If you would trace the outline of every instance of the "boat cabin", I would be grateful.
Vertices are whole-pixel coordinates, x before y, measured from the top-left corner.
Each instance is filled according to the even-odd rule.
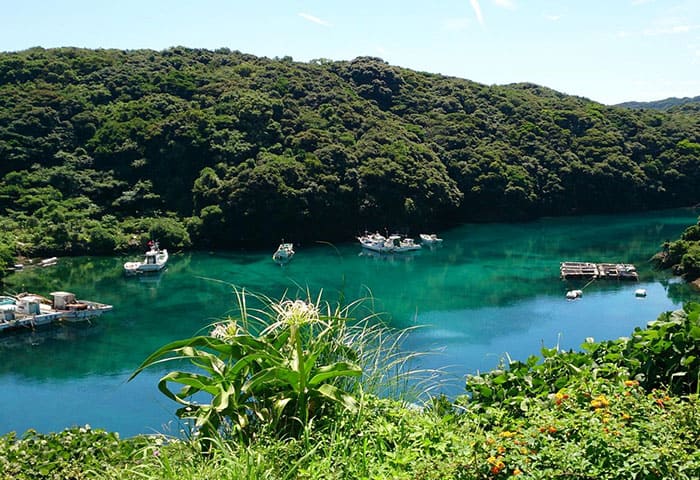
[[[68,292],[62,292],[52,292],[51,295],[53,298],[53,308],[59,310],[66,310],[77,303],[76,299],[75,294]]]
[[[0,322],[5,321],[11,321],[15,319],[15,314],[16,306],[14,305],[5,304],[0,306]]]
[[[22,297],[17,301],[16,308],[17,313],[31,315],[36,315],[41,313],[40,302],[41,304],[41,297],[34,295],[29,295]]]

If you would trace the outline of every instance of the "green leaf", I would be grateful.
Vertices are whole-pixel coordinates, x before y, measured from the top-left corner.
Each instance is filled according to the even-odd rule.
[[[343,376],[360,376],[362,373],[362,369],[357,365],[347,362],[338,362],[331,365],[320,367],[317,372],[309,381],[308,384],[314,386],[328,379]]]
[[[329,384],[325,384],[318,388],[319,393],[325,397],[341,405],[350,412],[357,412],[358,404],[355,398],[345,392],[334,386]]]

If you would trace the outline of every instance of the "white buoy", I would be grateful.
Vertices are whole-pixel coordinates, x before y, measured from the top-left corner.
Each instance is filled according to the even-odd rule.
[[[581,298],[583,293],[582,290],[569,290],[571,291],[567,291],[566,295],[566,299],[573,300]]]

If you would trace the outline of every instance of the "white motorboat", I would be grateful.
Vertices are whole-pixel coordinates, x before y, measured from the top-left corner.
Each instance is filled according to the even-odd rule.
[[[362,235],[364,236],[357,237],[361,244],[363,248],[372,251],[380,253],[391,253],[393,250],[393,245],[389,242],[387,238],[377,232],[377,233]]]
[[[287,263],[291,260],[295,253],[292,243],[281,243],[278,248],[275,252],[272,257],[273,261],[279,264],[283,264]]]
[[[428,245],[434,245],[442,243],[443,239],[436,236],[438,235],[435,234],[419,234],[422,243]]]
[[[414,239],[407,237],[403,237],[403,238],[399,235],[391,235],[387,241],[392,245],[392,252],[399,253],[419,250],[422,248],[420,244],[415,243]]]
[[[165,268],[169,257],[167,249],[160,249],[158,243],[159,242],[149,242],[150,249],[145,253],[143,261],[138,261],[126,262],[124,265],[124,270],[126,274],[131,275],[146,273],[158,272]]]
[[[388,238],[378,233],[366,234],[357,238],[364,249],[380,253],[400,253],[418,250],[421,250],[421,245],[416,243],[412,238],[405,238],[395,234],[389,236]]]

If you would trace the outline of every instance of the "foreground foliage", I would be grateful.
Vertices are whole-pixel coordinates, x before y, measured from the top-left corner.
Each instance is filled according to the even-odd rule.
[[[222,431],[246,442],[263,425],[282,436],[289,435],[295,436],[312,421],[322,421],[333,414],[332,407],[338,406],[354,412],[357,408],[357,400],[349,393],[354,385],[347,380],[361,375],[357,351],[344,342],[348,338],[347,309],[332,309],[327,303],[325,313],[320,296],[315,303],[302,300],[285,300],[275,303],[260,295],[254,298],[263,302],[263,308],[250,311],[245,292],[238,293],[240,315],[217,325],[212,333],[171,343],[161,348],[144,361],[131,378],[150,366],[165,362],[184,361],[197,371],[172,371],[159,381],[159,389],[169,398],[185,406],[177,410],[178,417],[195,419],[195,430],[207,441],[216,439]],[[179,384],[182,388],[174,393],[169,384]]]
[[[20,440],[9,434],[0,441],[0,475],[4,478],[31,479],[45,478],[256,479],[344,479],[348,478],[435,479],[561,478],[584,479],[694,479],[700,477],[700,401],[697,394],[698,365],[691,357],[697,358],[700,304],[688,304],[679,312],[665,313],[645,329],[637,329],[628,339],[584,344],[582,353],[544,349],[544,358],[512,363],[466,383],[472,393],[453,402],[439,396],[422,407],[369,394],[358,395],[356,408],[330,410],[325,424],[308,423],[301,436],[281,436],[265,430],[245,442],[219,437],[203,454],[203,442],[195,435],[186,438],[142,437],[120,440],[114,435],[82,428],[46,435],[29,432]],[[492,391],[488,396],[483,388],[486,384]]]

